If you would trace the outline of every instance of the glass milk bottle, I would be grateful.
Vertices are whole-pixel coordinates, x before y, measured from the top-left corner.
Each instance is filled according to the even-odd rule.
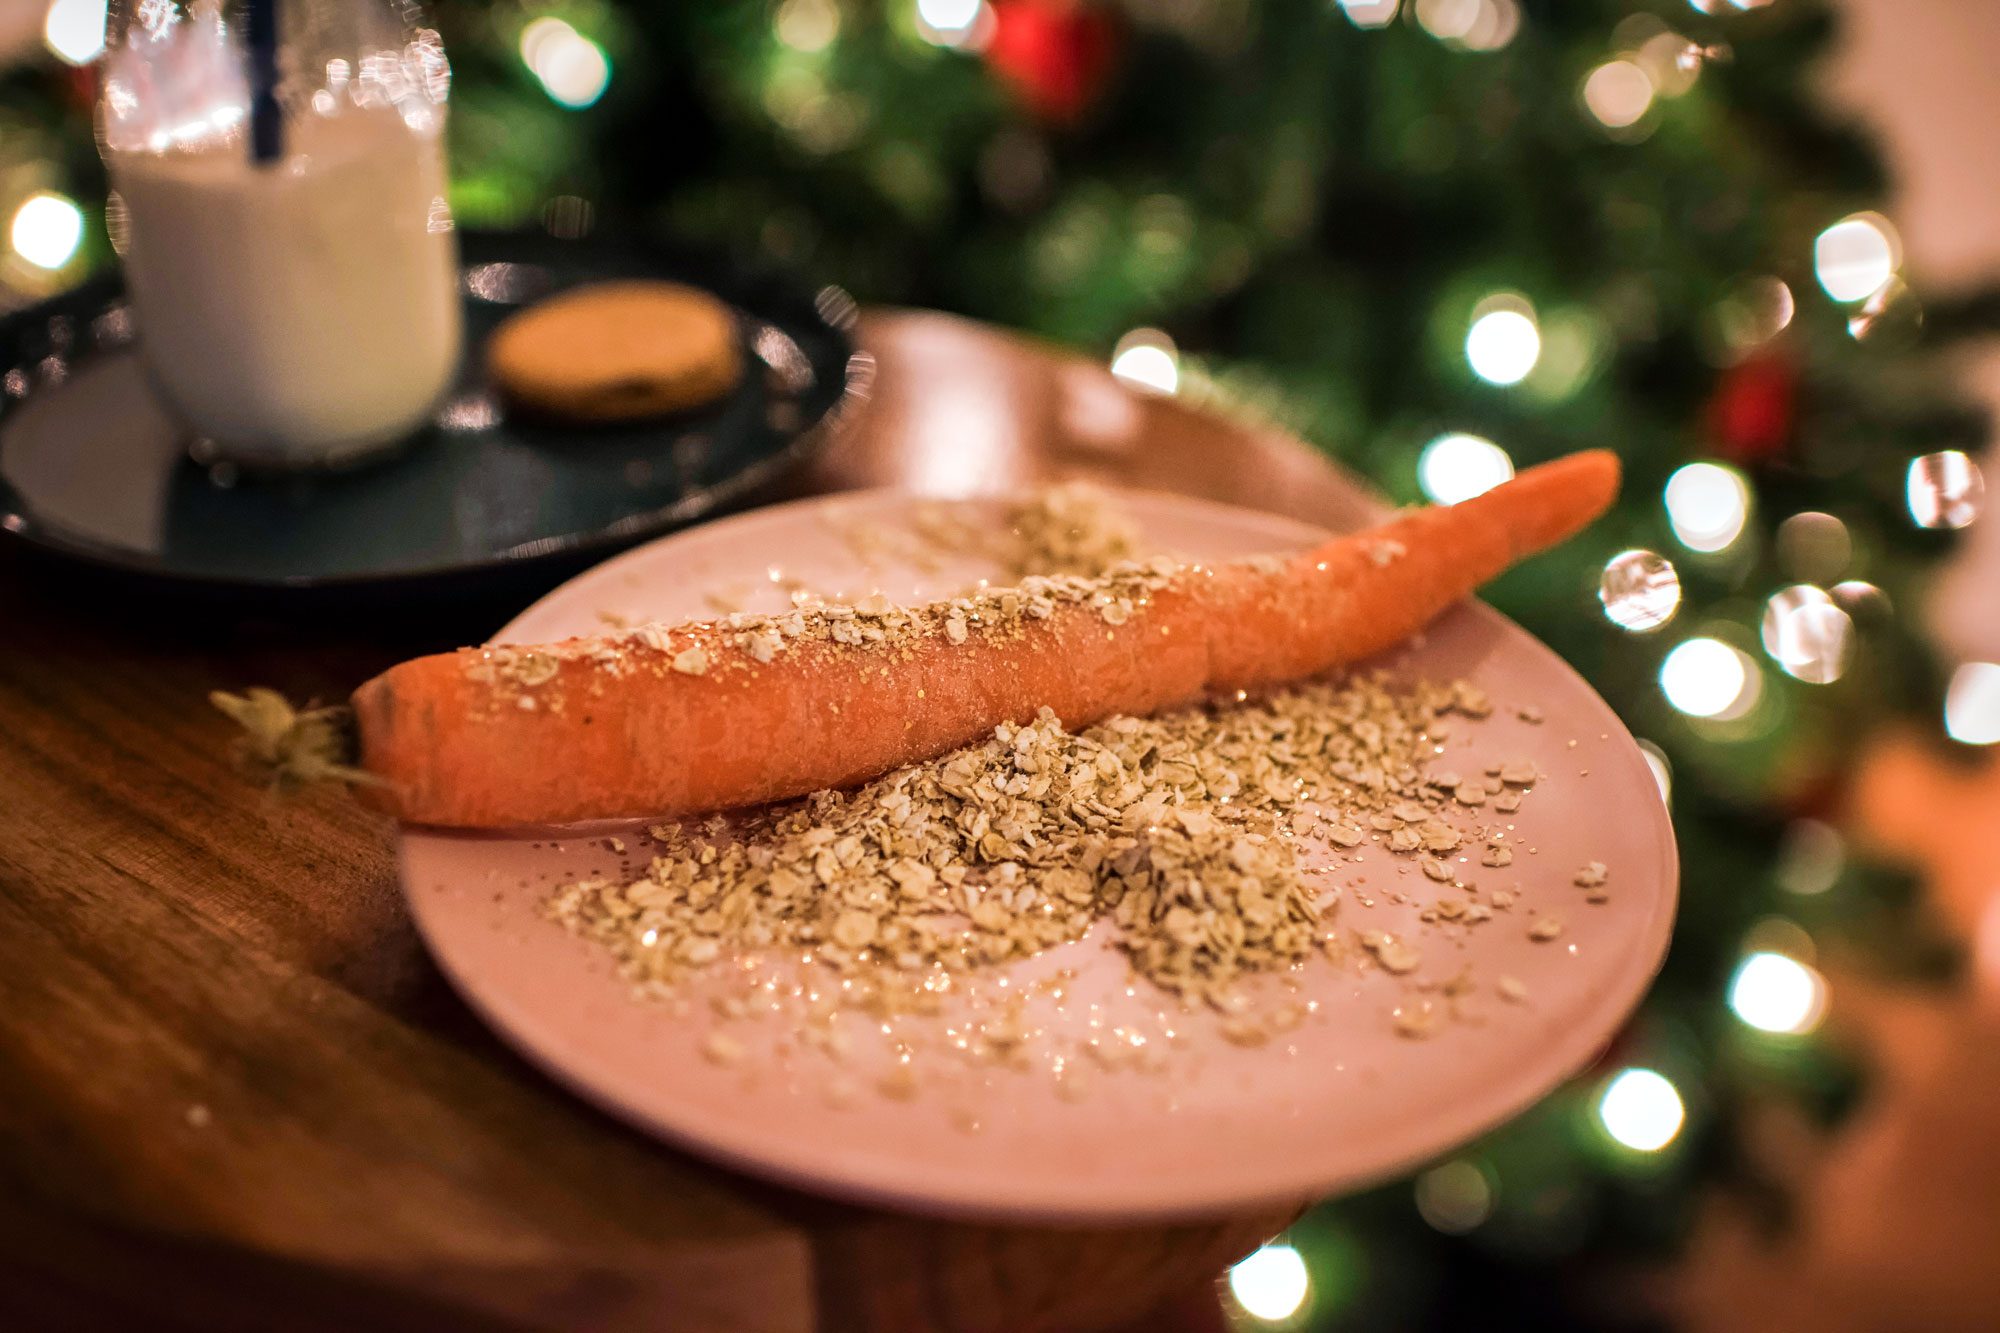
[[[437,33],[419,25],[416,4],[395,0],[113,0],[100,94],[98,139],[114,190],[109,212],[151,377],[190,427],[225,456],[250,465],[289,467],[348,462],[399,441],[424,422],[455,377],[463,337],[442,144],[450,71]]]

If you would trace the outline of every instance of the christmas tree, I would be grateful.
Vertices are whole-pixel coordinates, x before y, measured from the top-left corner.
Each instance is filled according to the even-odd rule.
[[[1382,1328],[1605,1320],[1597,1281],[1549,1281],[1671,1252],[1706,1186],[1759,1187],[1741,1132],[1743,1107],[1777,1098],[1834,1118],[1867,1075],[1812,1035],[1825,992],[1815,953],[1843,949],[1888,972],[1945,965],[1903,883],[1850,859],[1828,816],[1858,739],[1898,714],[1965,741],[1993,741],[1968,705],[1946,714],[1947,680],[1915,629],[1920,581],[1980,505],[1981,478],[1966,454],[1986,428],[1943,381],[1938,344],[1992,317],[1992,303],[1925,308],[1903,279],[1883,170],[1864,138],[1827,116],[1810,82],[1835,28],[1821,0],[793,0],[691,5],[436,2],[430,7],[453,58],[453,205],[462,226],[657,231],[840,282],[864,301],[940,306],[1116,356],[1132,378],[1288,426],[1401,501],[1462,499],[1526,464],[1590,444],[1618,450],[1630,477],[1622,506],[1587,538],[1502,580],[1488,597],[1573,662],[1645,740],[1674,809],[1687,887],[1672,956],[1645,1007],[1600,1066],[1512,1125],[1406,1182],[1320,1208],[1237,1277],[1243,1308],[1298,1326]],[[84,82],[46,63],[15,67],[0,84],[0,183],[101,217]],[[16,253],[3,275],[17,303],[108,258],[98,227],[61,252]]]

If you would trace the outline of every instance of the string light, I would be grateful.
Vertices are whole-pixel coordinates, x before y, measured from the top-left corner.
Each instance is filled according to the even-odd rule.
[[[1831,826],[1818,820],[1802,818],[1790,822],[1781,841],[1776,876],[1779,886],[1787,892],[1803,896],[1817,895],[1831,889],[1844,871],[1846,862],[1845,844],[1839,832]]]
[[[1231,1295],[1242,1309],[1253,1318],[1266,1323],[1278,1323],[1288,1320],[1300,1310],[1310,1293],[1310,1277],[1302,1256],[1288,1243],[1267,1244],[1229,1269],[1228,1280]]]
[[[1400,0],[1339,0],[1340,7],[1345,15],[1356,27],[1364,29],[1377,29],[1385,27],[1394,21],[1400,7]]]
[[[1179,386],[1178,350],[1170,336],[1158,329],[1141,328],[1130,331],[1120,339],[1114,350],[1110,365],[1111,373],[1123,382],[1141,389],[1162,394],[1173,394]]]
[[[985,0],[916,0],[915,17],[918,34],[931,45],[960,48],[975,48],[982,44],[992,22]]]
[[[1814,244],[1814,271],[1823,289],[1837,302],[1863,301],[1883,286],[1894,274],[1901,261],[1901,243],[1892,225],[1878,213],[1859,213],[1839,221],[1821,232]]]
[[[1670,802],[1672,791],[1672,771],[1670,762],[1664,751],[1655,743],[1641,738],[1636,741],[1659,789],[1663,802]]]
[[[90,63],[103,51],[106,39],[107,0],[53,0],[47,11],[43,31],[45,45],[59,58],[69,64],[79,66]]]
[[[605,93],[611,77],[611,64],[601,45],[577,32],[570,24],[558,18],[544,16],[532,21],[522,30],[519,45],[520,57],[551,99],[568,109],[583,109],[596,103]]]
[[[1753,952],[1737,967],[1728,989],[1728,1005],[1738,1018],[1749,1026],[1768,1033],[1794,1035],[1808,1033],[1819,1025],[1826,1008],[1826,987],[1823,977],[1812,967],[1780,952]]]
[[[1777,527],[1776,542],[1780,563],[1795,577],[1821,583],[1832,581],[1852,559],[1853,543],[1847,525],[1835,516],[1817,511],[1807,511],[1790,516]]]
[[[80,246],[83,233],[83,215],[78,206],[66,196],[47,191],[36,193],[23,202],[13,216],[10,231],[10,242],[15,252],[30,265],[46,270],[56,270],[65,267]]]
[[[1476,435],[1454,432],[1439,436],[1424,447],[1418,461],[1418,478],[1421,488],[1432,501],[1439,504],[1455,504],[1489,490],[1514,476],[1514,467],[1507,453],[1492,441]]]
[[[1449,1235],[1465,1234],[1477,1228],[1491,1216],[1495,1201],[1494,1186],[1488,1172],[1475,1162],[1458,1159],[1425,1172],[1417,1178],[1414,1189],[1416,1208],[1425,1221],[1436,1230]]]
[[[1663,493],[1671,528],[1682,544],[1699,553],[1713,553],[1728,547],[1741,533],[1748,518],[1749,489],[1741,475],[1729,468],[1709,462],[1684,465],[1671,476]]]
[[[1956,669],[1948,686],[1945,705],[1945,729],[1950,738],[1965,744],[1986,745],[2000,742],[2000,665],[1984,662],[1967,662]]]
[[[1629,632],[1646,632],[1666,624],[1677,611],[1682,595],[1677,571],[1670,561],[1651,551],[1634,548],[1614,555],[1606,564],[1600,579],[1599,597],[1607,619]]]
[[[1616,1075],[1606,1086],[1598,1102],[1597,1112],[1601,1124],[1612,1139],[1630,1150],[1651,1153],[1663,1149],[1679,1135],[1685,1121],[1685,1105],[1676,1087],[1661,1074],[1647,1068],[1629,1068]]]
[[[1479,21],[1482,0],[1417,0],[1415,10],[1418,23],[1435,38],[1444,41],[1458,41],[1471,33]]]
[[[1592,71],[1583,84],[1582,96],[1587,109],[1605,126],[1612,129],[1628,128],[1640,120],[1650,108],[1655,92],[1653,84],[1643,68],[1633,61],[1621,58],[1606,62]]]
[[[1678,711],[1693,717],[1728,721],[1742,717],[1754,706],[1762,691],[1762,673],[1753,659],[1735,647],[1711,637],[1694,637],[1676,646],[1662,662],[1659,679],[1663,694]]]
[[[1768,598],[1761,622],[1761,639],[1766,651],[1787,673],[1807,683],[1826,684],[1838,680],[1845,670],[1853,647],[1852,621],[1824,590],[1810,585],[1798,585],[1780,590]]]
[[[840,29],[840,10],[833,0],[785,0],[778,10],[774,20],[774,32],[781,43],[794,50],[809,54],[823,51],[833,43]]]
[[[1523,298],[1508,292],[1488,297],[1475,308],[1465,342],[1465,355],[1474,373],[1487,382],[1505,387],[1521,382],[1534,368],[1541,353],[1540,332],[1532,305]]]
[[[1962,528],[1972,523],[1982,510],[1985,490],[1982,469],[1963,451],[1947,450],[1912,459],[1906,474],[1906,501],[1913,520],[1921,527],[1936,529]]]

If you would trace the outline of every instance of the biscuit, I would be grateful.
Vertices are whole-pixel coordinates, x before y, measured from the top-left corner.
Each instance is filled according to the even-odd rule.
[[[668,282],[632,280],[596,283],[561,292],[507,318],[491,337],[486,355],[496,385],[511,401],[533,413],[592,423],[631,421],[700,407],[730,392],[743,374],[737,331],[728,306],[705,291]]]

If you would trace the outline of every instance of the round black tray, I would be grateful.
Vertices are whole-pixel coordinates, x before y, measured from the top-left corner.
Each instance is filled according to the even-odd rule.
[[[873,366],[852,344],[853,302],[835,287],[812,293],[778,277],[733,272],[711,261],[652,246],[557,240],[540,235],[461,233],[467,351],[457,386],[427,426],[391,455],[342,471],[266,475],[209,460],[156,396],[138,354],[140,337],[116,276],[99,279],[42,305],[0,319],[0,530],[39,551],[161,583],[210,591],[463,587],[489,576],[558,571],[743,501],[771,484],[817,446],[846,405],[865,394]],[[663,277],[707,288],[731,304],[738,316],[749,373],[727,399],[695,412],[639,425],[583,428],[509,416],[484,379],[484,342],[508,312],[556,289],[610,277]]]

